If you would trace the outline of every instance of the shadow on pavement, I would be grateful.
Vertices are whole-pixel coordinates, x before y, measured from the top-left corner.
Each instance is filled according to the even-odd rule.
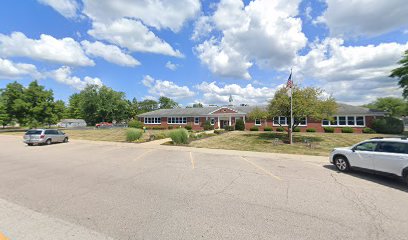
[[[396,189],[408,193],[408,184],[404,183],[402,179],[395,176],[389,176],[377,174],[369,172],[362,171],[356,170],[352,170],[349,172],[345,173],[343,173],[353,177],[362,179],[380,184],[384,186]],[[334,165],[325,165],[324,168],[340,173]]]

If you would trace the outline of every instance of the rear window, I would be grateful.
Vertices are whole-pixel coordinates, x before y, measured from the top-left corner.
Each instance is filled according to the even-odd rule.
[[[25,135],[39,135],[43,132],[41,130],[28,130]]]

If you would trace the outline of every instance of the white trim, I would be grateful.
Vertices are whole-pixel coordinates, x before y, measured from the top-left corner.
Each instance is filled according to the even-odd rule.
[[[255,126],[262,126],[262,119],[256,119],[254,120]],[[255,123],[258,121],[256,120],[259,120],[259,124]]]
[[[160,124],[161,126],[161,117],[144,117],[144,120],[143,121],[145,125],[156,125]],[[149,123],[148,121],[145,120],[149,119],[153,120]]]
[[[327,120],[326,121],[329,121],[329,124],[322,124],[324,123],[322,122],[326,120],[325,119],[321,121],[321,126],[326,127],[354,127],[361,128],[366,127],[366,116],[362,115],[338,115],[334,116],[336,123],[337,124],[331,124],[331,121]],[[346,125],[340,125],[339,122],[339,117],[346,117]],[[363,119],[363,125],[357,125],[357,117],[362,117]],[[354,125],[349,125],[348,122],[348,117],[354,117]]]
[[[200,117],[195,117],[194,116],[194,120],[192,121],[194,121],[194,125],[200,125]],[[196,123],[195,119],[196,121],[196,118],[198,118],[198,123]]]
[[[212,113],[216,112],[221,109],[225,108],[230,110],[234,112],[235,113],[228,113],[231,114],[239,114],[239,112],[235,110],[228,107],[221,107],[209,113],[210,114],[214,114]]]
[[[167,117],[167,124],[172,125],[186,125],[187,123],[187,117],[171,117]],[[169,122],[169,119],[173,119],[171,118],[175,118],[179,119],[181,118],[182,122],[174,123]],[[185,118],[185,123],[184,121]]]

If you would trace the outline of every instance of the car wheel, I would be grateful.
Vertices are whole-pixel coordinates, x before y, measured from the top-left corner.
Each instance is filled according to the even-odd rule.
[[[26,144],[29,146],[33,146],[35,144],[31,143]]]
[[[64,138],[63,142],[66,143],[68,142],[68,138],[66,138],[68,137]]]
[[[51,139],[46,139],[48,140],[44,143],[47,145],[51,145],[52,142]]]
[[[342,156],[338,156],[334,159],[334,163],[337,169],[342,172],[346,172],[349,171],[350,168],[349,163],[346,157]]]

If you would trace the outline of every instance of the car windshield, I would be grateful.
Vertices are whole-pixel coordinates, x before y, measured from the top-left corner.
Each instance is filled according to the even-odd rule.
[[[25,135],[39,135],[43,132],[41,130],[28,130]]]

